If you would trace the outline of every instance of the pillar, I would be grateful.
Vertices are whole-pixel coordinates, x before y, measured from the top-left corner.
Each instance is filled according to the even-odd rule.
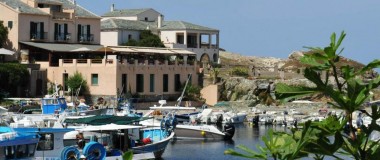
[[[200,48],[201,40],[200,41],[201,35],[200,33],[197,33],[197,48]]]
[[[211,49],[211,44],[212,46],[211,40],[212,42],[211,35],[212,34],[208,34],[208,41],[209,47],[207,48]]]

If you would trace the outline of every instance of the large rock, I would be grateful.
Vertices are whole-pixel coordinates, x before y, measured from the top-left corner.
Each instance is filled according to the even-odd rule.
[[[221,95],[225,100],[230,101],[257,101],[257,98],[254,93],[255,88],[256,90],[257,84],[256,80],[251,80],[240,77],[232,77],[225,80],[220,89],[221,93]]]
[[[295,60],[300,60],[300,58],[304,56],[304,53],[301,51],[293,51],[288,57],[288,59]]]

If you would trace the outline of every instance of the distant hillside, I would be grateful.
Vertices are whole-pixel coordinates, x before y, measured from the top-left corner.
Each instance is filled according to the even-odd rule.
[[[220,51],[219,53],[221,61],[221,64],[226,65],[247,65],[247,66],[251,65],[259,67],[271,67],[275,66],[276,63],[280,63],[284,61],[283,59],[272,57],[264,57],[248,56],[244,56],[240,54],[226,51]]]
[[[272,57],[264,57],[248,56],[244,56],[238,53],[236,53],[225,51],[220,51],[219,53],[222,65],[245,65],[249,66],[252,65],[258,67],[273,67],[277,64],[279,68],[284,69],[289,69],[287,70],[295,69],[303,67],[305,67],[305,65],[300,62],[299,59],[305,54],[310,54],[310,52],[300,51],[295,51],[289,54],[288,59],[283,59]],[[364,65],[356,61],[343,57],[341,57],[341,62],[339,62],[337,66],[338,68],[342,66],[348,65],[353,67],[357,69],[364,67]]]

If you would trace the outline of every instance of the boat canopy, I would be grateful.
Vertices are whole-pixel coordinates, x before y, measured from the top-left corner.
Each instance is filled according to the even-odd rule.
[[[113,123],[114,124],[123,125],[130,124],[144,120],[149,119],[148,117],[130,117],[122,116],[104,115],[100,115],[98,116],[94,116],[81,118],[75,119],[65,119],[64,123],[75,123],[80,124],[99,125],[104,125]]]
[[[157,106],[159,107],[155,106],[157,107],[150,107],[150,109],[155,110],[196,110],[196,108],[194,107],[188,107],[172,106],[161,106],[163,107]]]
[[[143,128],[143,126],[127,125],[108,124],[106,125],[92,126],[88,126],[84,128],[82,128],[76,129],[79,131],[113,131],[117,130],[130,129]]]

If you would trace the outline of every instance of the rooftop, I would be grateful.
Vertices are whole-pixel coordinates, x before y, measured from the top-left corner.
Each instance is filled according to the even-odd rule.
[[[153,27],[152,22],[136,21],[132,20],[118,19],[112,18],[110,19],[106,19],[108,20],[101,21],[101,29],[120,29],[137,30],[146,30],[148,26],[151,27]]]
[[[108,12],[101,16],[104,17],[126,17],[135,16],[148,10],[151,10],[151,8],[147,8],[143,9],[130,9],[116,10]]]
[[[38,1],[36,2],[49,4],[62,5],[63,10],[64,9],[75,9],[75,16],[79,17],[96,18],[101,18],[95,14],[76,4],[69,0],[36,0]],[[1,2],[10,7],[14,9],[19,11],[21,13],[35,14],[44,15],[49,15],[49,14],[44,12],[37,8],[34,8],[26,4],[20,0],[0,0],[0,2]]]
[[[214,31],[218,32],[219,30],[211,28],[198,25],[183,21],[164,21],[162,26],[161,29],[162,30],[195,30],[210,31]]]

